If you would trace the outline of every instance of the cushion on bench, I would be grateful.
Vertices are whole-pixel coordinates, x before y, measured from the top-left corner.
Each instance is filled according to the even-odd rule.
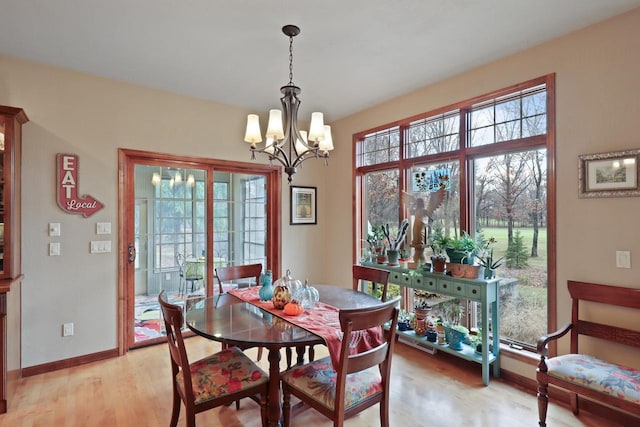
[[[566,381],[640,405],[640,370],[627,367],[607,362],[588,355],[576,354],[568,354],[547,359],[548,375]]]

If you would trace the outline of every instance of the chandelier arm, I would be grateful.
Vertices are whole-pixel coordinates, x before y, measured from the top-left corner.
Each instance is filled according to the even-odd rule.
[[[296,159],[293,164],[293,167],[297,167],[302,164],[305,160],[312,158],[317,158],[319,157],[318,152],[318,148],[312,148],[308,151],[307,151],[301,155],[297,158]]]
[[[291,163],[290,159],[286,152],[280,147],[275,144],[271,146],[269,146],[275,150],[273,153],[268,152],[267,149],[269,147],[260,148],[252,148],[252,151],[265,154],[268,156],[270,161],[277,160],[283,167],[288,168],[293,167]],[[282,157],[279,157],[281,153]]]

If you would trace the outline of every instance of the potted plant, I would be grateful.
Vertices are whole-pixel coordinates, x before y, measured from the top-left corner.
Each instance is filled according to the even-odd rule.
[[[495,270],[502,265],[502,261],[505,257],[501,257],[496,260],[494,257],[493,247],[489,247],[498,241],[493,237],[491,237],[482,245],[480,254],[478,256],[478,261],[480,265],[484,267],[484,279],[493,279],[495,276]]]
[[[452,349],[457,350],[461,350],[462,348],[461,344],[468,335],[469,331],[466,327],[460,324],[464,310],[458,299],[451,299],[451,300],[441,303],[440,308],[442,312],[442,316],[445,332],[446,339]]]
[[[403,247],[401,251],[400,252],[400,256],[398,260],[401,268],[408,268],[408,263],[410,262],[411,258],[410,252],[406,249],[405,245],[403,245]]]
[[[407,219],[403,219],[398,229],[397,233],[393,238],[391,235],[388,223],[382,229],[383,233],[387,240],[388,244],[387,256],[389,260],[389,265],[398,265],[398,261],[400,253],[400,249],[404,241],[409,224]]]
[[[463,349],[462,344],[465,339],[469,333],[469,329],[462,325],[458,324],[450,327],[449,340],[449,348],[459,351]]]
[[[377,226],[373,226],[367,236],[366,240],[369,246],[372,250],[372,255],[377,256],[382,253],[384,246],[384,237],[383,228],[382,224]]]
[[[405,331],[411,329],[412,313],[407,312],[403,310],[401,310],[398,317],[398,321],[397,326],[398,326],[398,330],[403,331]]]
[[[444,324],[444,322],[442,316],[437,316],[435,328],[436,328],[438,338],[437,340],[438,344],[442,345],[446,343]]]
[[[478,243],[465,231],[457,238],[449,238],[446,243],[446,251],[451,263],[464,263],[469,265],[473,265],[475,260],[475,256],[479,247]]]
[[[435,229],[429,242],[429,246],[431,247],[433,253],[431,257],[432,265],[432,271],[435,272],[444,273],[446,269],[446,262],[447,258],[445,254],[445,250],[448,244],[450,239],[442,234],[442,228]]]
[[[425,300],[419,300],[414,306],[414,311],[416,318],[420,320],[425,319],[429,314],[432,309],[431,305]]]

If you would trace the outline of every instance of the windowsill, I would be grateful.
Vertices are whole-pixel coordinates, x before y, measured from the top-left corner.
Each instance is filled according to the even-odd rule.
[[[537,353],[527,350],[521,349],[517,349],[505,344],[501,343],[500,346],[500,356],[510,358],[535,366],[539,363],[539,356]]]

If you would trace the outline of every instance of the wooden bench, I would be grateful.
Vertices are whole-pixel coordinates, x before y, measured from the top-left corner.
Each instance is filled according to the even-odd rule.
[[[568,289],[572,299],[572,311],[571,322],[555,332],[541,337],[537,344],[537,350],[541,357],[537,370],[539,426],[545,427],[548,401],[548,385],[551,384],[569,391],[571,408],[575,415],[579,414],[578,395],[621,409],[635,415],[640,416],[640,370],[605,361],[579,352],[579,335],[588,336],[630,346],[640,347],[640,331],[626,329],[601,323],[596,323],[581,319],[579,315],[580,301],[588,301],[603,304],[640,309],[640,289],[636,289],[572,281],[568,281]],[[570,354],[547,358],[548,343],[560,338],[570,332]]]

